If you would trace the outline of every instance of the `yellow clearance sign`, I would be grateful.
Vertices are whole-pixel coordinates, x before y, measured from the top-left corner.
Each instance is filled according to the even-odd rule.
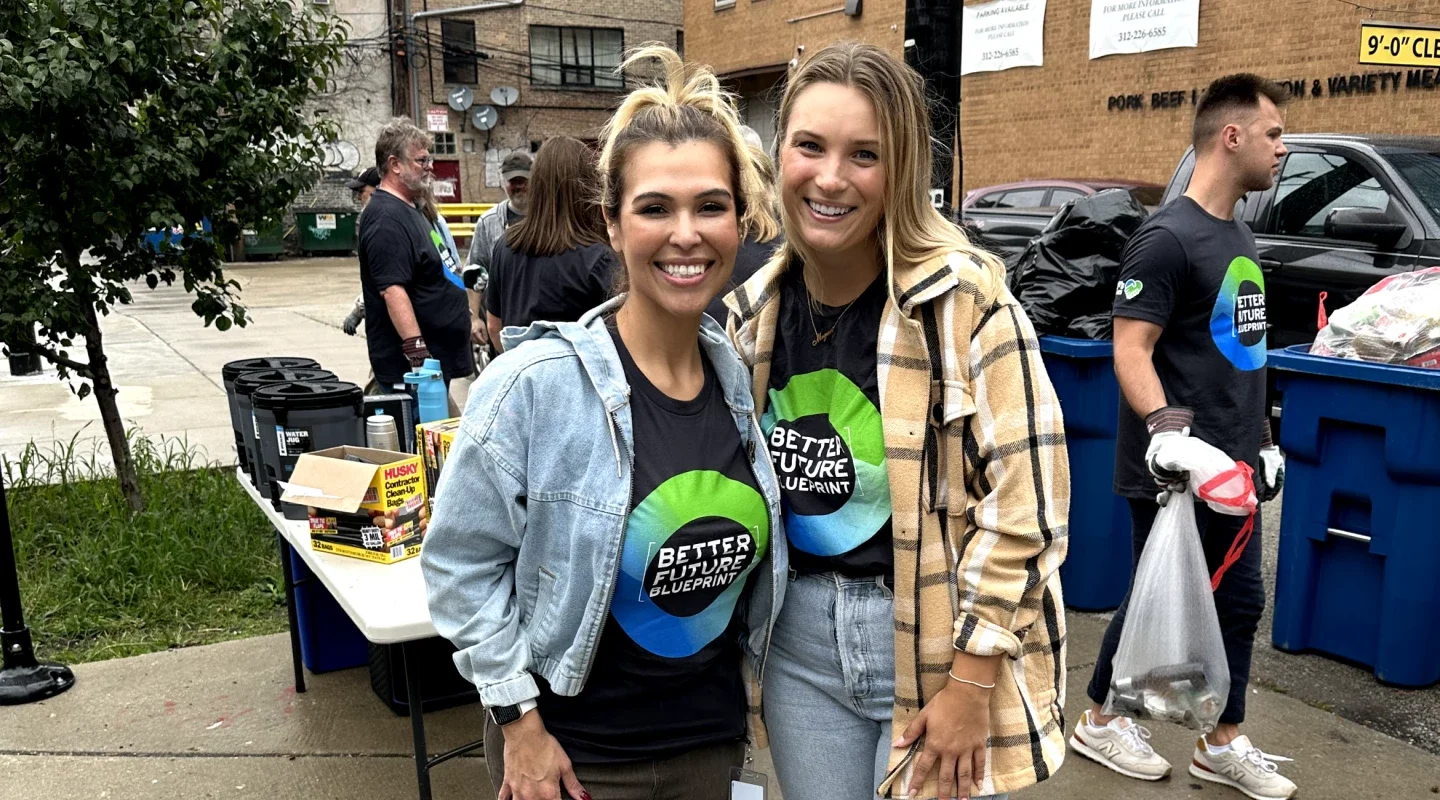
[[[1364,64],[1422,67],[1440,67],[1440,29],[1424,27],[1362,23],[1359,53],[1359,63]]]

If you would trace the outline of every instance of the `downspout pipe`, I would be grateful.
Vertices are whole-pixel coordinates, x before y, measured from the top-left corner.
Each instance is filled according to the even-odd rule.
[[[418,42],[416,22],[426,19],[469,14],[521,6],[526,0],[490,0],[490,1],[466,6],[429,10],[407,15],[406,21],[407,35],[413,53]],[[419,88],[418,75],[414,69],[410,69],[410,83],[411,105],[413,120],[418,126],[421,122],[421,114],[419,106]],[[429,48],[427,43],[427,58],[426,69],[431,69],[429,58]]]

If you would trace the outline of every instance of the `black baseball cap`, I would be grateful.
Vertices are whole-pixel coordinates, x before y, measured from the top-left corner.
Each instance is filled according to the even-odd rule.
[[[363,171],[359,176],[350,179],[345,183],[346,187],[353,191],[360,191],[367,186],[372,187],[378,187],[380,183],[380,177],[377,168],[372,166]]]

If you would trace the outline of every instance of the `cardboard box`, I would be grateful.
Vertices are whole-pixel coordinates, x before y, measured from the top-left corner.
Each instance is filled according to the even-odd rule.
[[[456,432],[460,428],[461,417],[416,424],[416,433],[417,453],[423,456],[426,468],[427,487],[431,497],[433,497],[446,459],[453,444]]]
[[[423,459],[417,455],[351,446],[343,446],[300,455],[282,501],[308,506],[312,549],[387,564],[418,556],[429,516]]]

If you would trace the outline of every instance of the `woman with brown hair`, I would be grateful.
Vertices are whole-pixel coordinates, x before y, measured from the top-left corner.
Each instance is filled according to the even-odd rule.
[[[1064,613],[1058,570],[1066,552],[1069,482],[1061,415],[1029,321],[1005,286],[1003,267],[930,206],[931,131],[922,81],[905,63],[875,46],[843,42],[821,50],[790,74],[779,114],[778,179],[785,243],[765,267],[727,299],[731,337],[753,374],[755,399],[780,483],[793,574],[773,640],[763,700],[774,762],[786,800],[874,797],[975,798],[1019,790],[1052,775],[1063,759]]]
[[[582,141],[569,137],[556,137],[545,142],[536,155],[530,181],[531,208],[525,217],[507,230],[505,237],[495,244],[486,294],[490,340],[498,352],[501,348],[500,330],[507,326],[525,328],[535,321],[570,322],[605,300],[609,293],[614,262],[601,212],[592,197],[600,182],[593,152]]]

